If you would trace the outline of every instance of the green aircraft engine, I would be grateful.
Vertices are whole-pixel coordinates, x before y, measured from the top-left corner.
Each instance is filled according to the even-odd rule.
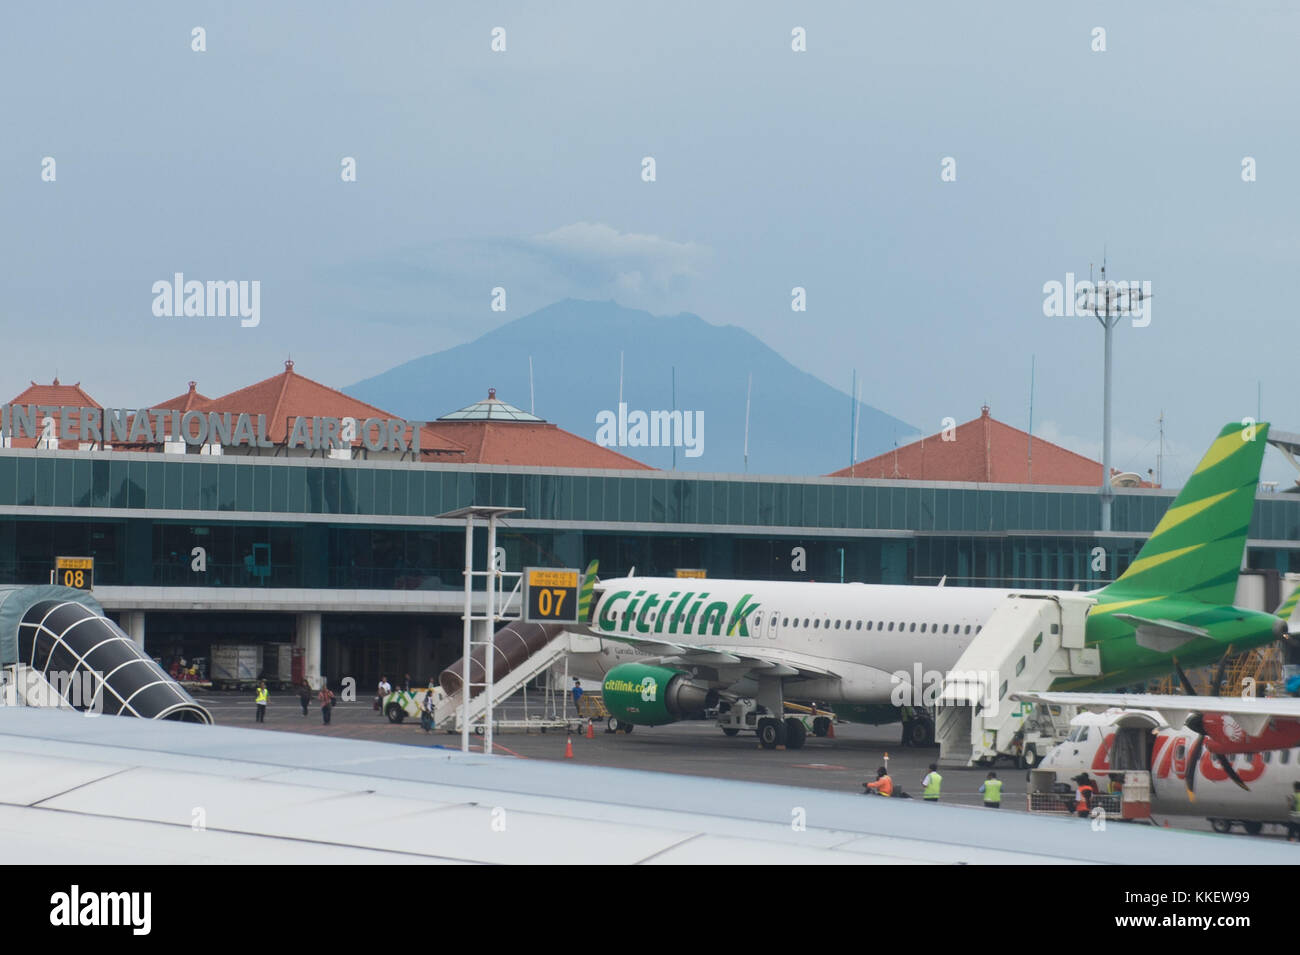
[[[692,681],[690,674],[680,670],[638,663],[625,663],[607,671],[602,688],[604,704],[609,713],[621,722],[637,725],[654,726],[675,722],[687,714],[716,706],[719,699],[718,691]]]

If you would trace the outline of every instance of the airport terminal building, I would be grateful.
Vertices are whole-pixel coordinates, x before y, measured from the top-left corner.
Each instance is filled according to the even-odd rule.
[[[1177,492],[1154,487],[1116,487],[1110,532],[1101,533],[1098,486],[975,480],[934,480],[902,473],[913,450],[899,449],[890,476],[849,476],[780,477],[659,471],[558,428],[493,396],[426,422],[405,422],[302,377],[287,362],[284,373],[219,399],[204,398],[195,388],[147,413],[100,408],[79,386],[35,386],[4,406],[4,447],[0,448],[0,584],[48,584],[57,556],[93,557],[95,599],[156,659],[205,657],[213,643],[291,643],[303,651],[308,676],[355,677],[364,688],[384,673],[425,681],[460,655],[465,523],[437,516],[472,504],[523,508],[497,531],[509,571],[528,566],[580,567],[597,558],[601,575],[669,575],[687,567],[720,577],[966,586],[1094,588],[1122,573]],[[1247,565],[1270,572],[1300,571],[1300,494],[1260,493],[1252,520]],[[1079,472],[1053,460],[1055,445],[1033,441],[1037,481],[1076,479]],[[100,426],[97,443],[64,410],[72,405]],[[991,438],[981,455],[987,476],[997,477]],[[475,566],[486,566],[484,535],[478,534]],[[986,408],[976,426],[991,427]]]

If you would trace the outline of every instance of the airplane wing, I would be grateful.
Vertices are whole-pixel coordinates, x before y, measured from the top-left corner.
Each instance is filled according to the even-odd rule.
[[[1011,694],[1013,699],[1028,702],[1077,706],[1082,709],[1099,712],[1115,707],[1155,711],[1171,726],[1182,726],[1192,713],[1211,713],[1231,715],[1250,735],[1258,735],[1270,719],[1300,719],[1300,698],[1253,698],[1152,694],[1049,692]]]
[[[579,630],[585,635],[623,643],[653,656],[658,656],[663,664],[685,666],[735,667],[763,676],[818,678],[838,678],[842,675],[828,667],[825,661],[790,651],[767,646],[747,647],[726,646],[722,648],[624,635],[613,635],[584,627]]]

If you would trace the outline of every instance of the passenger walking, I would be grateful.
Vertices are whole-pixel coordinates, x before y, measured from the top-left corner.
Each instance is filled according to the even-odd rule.
[[[256,723],[264,723],[269,696],[265,681],[259,681],[255,697],[256,707]]]
[[[331,711],[335,695],[328,687],[326,683],[322,682],[322,687],[318,695],[318,699],[320,704],[323,724],[330,725]]]
[[[374,706],[374,711],[381,711],[383,707],[383,703],[387,696],[393,691],[385,676],[382,675],[377,687],[377,695]]]
[[[312,691],[309,682],[304,678],[299,690],[299,697],[303,717],[307,716],[312,695]]]
[[[987,775],[986,780],[979,786],[979,792],[985,796],[983,805],[987,808],[1000,808],[1003,781],[998,778],[996,772],[990,771]]]
[[[924,788],[923,795],[924,801],[939,802],[942,777],[938,772],[938,764],[930,763],[928,772],[921,781]]]
[[[865,794],[874,794],[887,797],[892,796],[893,791],[892,780],[888,773],[886,768],[882,766],[878,768],[876,781],[863,783]]]
[[[433,679],[431,678],[422,702],[421,725],[426,732],[431,732],[434,724],[435,708],[436,703],[435,692],[435,684]]]

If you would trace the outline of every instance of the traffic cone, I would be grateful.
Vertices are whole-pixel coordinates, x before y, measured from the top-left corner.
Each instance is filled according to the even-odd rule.
[[[569,737],[566,742],[565,759],[572,759],[574,756],[571,737]]]
[[[827,738],[831,739],[835,739],[834,725],[834,721],[830,720],[827,725]]]
[[[589,720],[587,726],[586,738],[590,740],[595,739],[594,729],[594,725],[593,721]]]

